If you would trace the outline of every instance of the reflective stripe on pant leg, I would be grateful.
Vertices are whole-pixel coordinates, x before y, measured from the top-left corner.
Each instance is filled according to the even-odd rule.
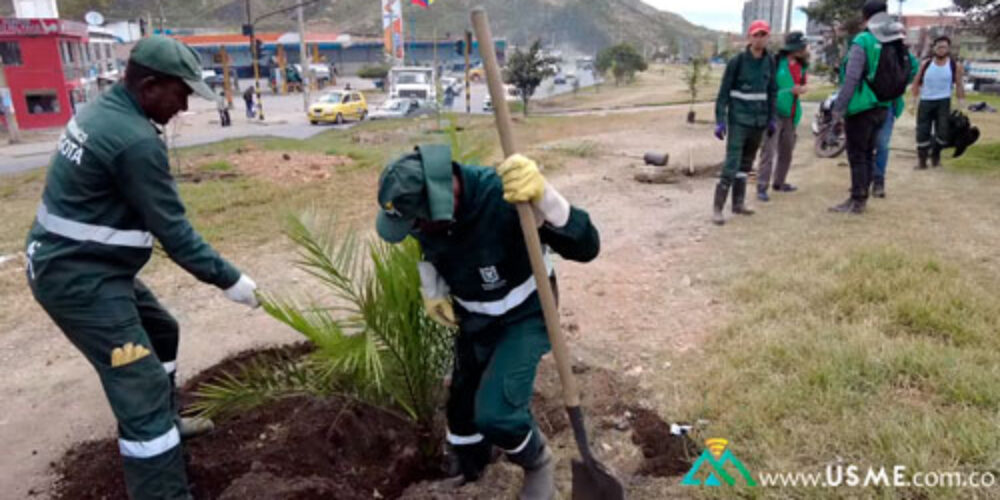
[[[933,106],[931,101],[920,101],[918,105],[916,133],[916,141],[918,149],[924,149],[929,148],[932,144],[932,110]]]
[[[743,145],[745,138],[743,128],[738,125],[733,125],[729,131],[726,141],[726,154],[720,179],[723,185],[727,187],[731,185],[739,169],[743,150]]]
[[[64,333],[85,356],[98,372],[105,394],[118,423],[120,443],[127,485],[132,498],[187,498],[187,483],[181,451],[170,405],[170,382],[164,367],[153,351],[148,337],[142,327],[135,301],[130,298],[96,300],[90,304],[65,306],[54,304],[42,305]],[[136,355],[126,358],[116,357],[116,366],[112,366],[112,351],[129,343],[145,348]]]
[[[531,402],[537,366],[541,356],[549,350],[550,346],[541,314],[535,314],[515,323],[506,325],[483,375],[476,396],[475,418],[477,427],[488,440],[517,458],[529,463],[540,450],[536,427],[531,411]]]

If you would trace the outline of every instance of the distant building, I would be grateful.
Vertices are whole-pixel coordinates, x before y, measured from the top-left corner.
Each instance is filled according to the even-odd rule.
[[[743,33],[745,34],[749,31],[749,27],[752,22],[756,20],[765,20],[770,24],[772,33],[782,33],[784,29],[785,0],[746,0],[743,9]]]

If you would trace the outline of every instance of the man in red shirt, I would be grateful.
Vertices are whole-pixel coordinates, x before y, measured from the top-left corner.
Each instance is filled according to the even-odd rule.
[[[797,137],[796,130],[802,115],[801,96],[807,92],[807,74],[809,54],[805,37],[802,32],[791,32],[785,38],[785,45],[777,57],[776,72],[777,96],[776,101],[777,131],[768,138],[762,151],[759,165],[758,188],[758,200],[765,202],[769,201],[768,187],[770,183],[776,192],[791,192],[798,189],[786,181]],[[774,173],[772,183],[772,168]]]

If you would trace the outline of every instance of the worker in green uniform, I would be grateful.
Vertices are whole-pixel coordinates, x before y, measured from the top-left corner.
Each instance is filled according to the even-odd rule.
[[[458,483],[477,480],[491,459],[493,445],[504,451],[511,462],[523,467],[525,474],[520,499],[547,500],[555,496],[553,457],[532,415],[530,406],[538,361],[550,348],[542,311],[514,203],[530,202],[536,214],[541,242],[565,258],[586,263],[599,253],[599,235],[586,212],[571,205],[546,181],[533,161],[517,154],[509,158],[497,169],[453,163],[448,146],[425,145],[389,164],[380,176],[378,198],[381,209],[376,220],[377,233],[388,242],[400,242],[409,234],[420,243],[425,258],[419,265],[423,294],[428,315],[439,323],[460,328],[455,341],[455,358],[447,410],[447,440],[457,457],[461,474]],[[555,277],[548,259],[551,280]]]
[[[758,20],[751,23],[748,33],[750,41],[746,49],[728,62],[716,101],[716,123],[715,136],[720,140],[725,139],[728,131],[725,163],[715,192],[712,221],[719,226],[726,222],[722,212],[731,187],[733,214],[751,215],[755,212],[745,205],[746,191],[749,173],[765,132],[771,137],[777,129],[775,106],[777,89],[775,79],[775,63],[767,48],[771,28],[766,21]]]
[[[193,92],[213,101],[217,97],[201,80],[201,64],[195,51],[172,38],[153,36],[139,41],[131,51],[124,78],[68,122],[50,164],[41,202],[27,238],[27,278],[35,299],[67,337],[95,368],[118,424],[119,444],[128,495],[134,499],[190,499],[180,439],[208,430],[210,422],[178,419],[174,380],[178,342],[178,324],[136,275],[150,258],[155,238],[170,258],[201,281],[218,286],[230,300],[256,307],[255,283],[216,253],[190,225],[170,172],[167,153],[159,128],[187,107],[188,96]]]

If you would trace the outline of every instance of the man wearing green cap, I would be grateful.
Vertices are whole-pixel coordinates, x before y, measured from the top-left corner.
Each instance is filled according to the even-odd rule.
[[[230,300],[256,307],[255,283],[219,255],[190,226],[169,169],[167,152],[158,128],[187,107],[188,96],[193,93],[212,100],[217,98],[202,80],[199,56],[190,48],[171,38],[153,36],[142,40],[132,49],[124,78],[68,122],[49,167],[42,200],[27,238],[28,281],[36,300],[96,370],[118,424],[120,450],[128,493],[132,499],[190,499],[180,439],[208,429],[210,422],[178,419],[174,379],[178,341],[178,324],[136,275],[150,258],[155,237],[170,258],[201,281],[218,286]]]
[[[510,461],[524,468],[525,474],[520,499],[545,500],[555,497],[554,460],[533,418],[530,407],[537,364],[550,347],[538,296],[514,203],[531,202],[536,214],[541,242],[565,258],[587,263],[599,253],[599,237],[586,212],[571,205],[546,181],[533,161],[518,155],[510,157],[497,169],[453,163],[448,146],[422,146],[387,166],[379,180],[377,230],[382,239],[396,244],[410,234],[421,244],[425,260],[418,265],[427,314],[439,323],[460,328],[455,343],[456,354],[447,407],[447,440],[454,451],[461,473],[458,483],[477,480],[491,459],[493,445],[505,451]]]

